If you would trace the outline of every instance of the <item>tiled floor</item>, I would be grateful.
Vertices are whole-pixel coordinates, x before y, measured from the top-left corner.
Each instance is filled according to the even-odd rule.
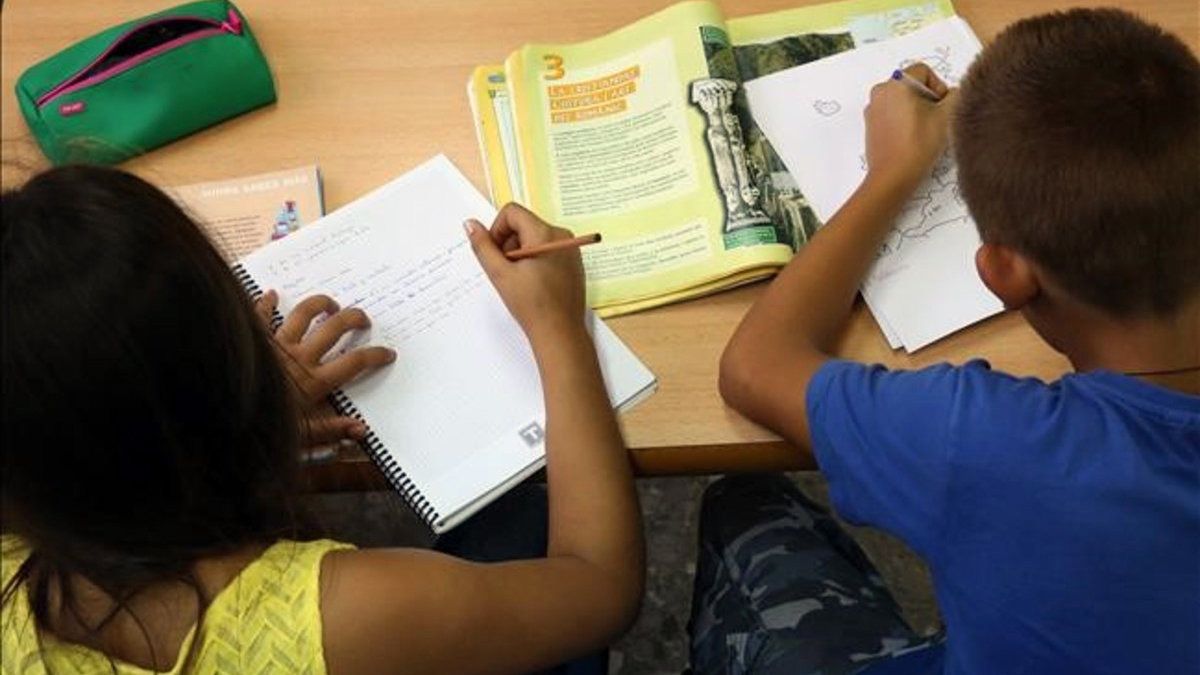
[[[647,590],[642,612],[632,630],[611,649],[611,675],[653,675],[682,672],[687,666],[686,627],[695,561],[697,520],[701,494],[711,478],[682,477],[639,480],[649,556]],[[314,496],[313,505],[332,536],[367,546],[421,545],[427,542],[422,528],[394,493],[345,494]],[[848,528],[867,552],[888,583],[911,625],[924,634],[937,629],[939,621],[926,567],[906,547],[887,535],[862,528]],[[817,473],[796,473],[793,477],[809,496],[826,504],[827,492],[824,480]]]

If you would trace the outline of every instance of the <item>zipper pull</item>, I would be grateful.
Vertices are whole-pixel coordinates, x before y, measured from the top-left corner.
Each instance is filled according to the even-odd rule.
[[[220,28],[225,32],[236,35],[241,35],[242,31],[242,21],[234,9],[229,9],[227,20],[220,24]]]

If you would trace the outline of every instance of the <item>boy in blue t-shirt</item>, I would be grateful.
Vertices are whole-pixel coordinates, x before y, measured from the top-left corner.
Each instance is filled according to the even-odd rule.
[[[731,340],[721,361],[720,390],[729,404],[788,439],[827,475],[833,505],[848,521],[876,526],[903,539],[929,563],[946,628],[944,637],[926,641],[911,632],[865,557],[825,514],[780,477],[725,479],[706,493],[692,621],[692,666],[697,673],[910,672],[997,673],[1200,673],[1200,63],[1180,40],[1120,10],[1077,10],[1018,21],[985,49],[954,93],[922,65],[908,71],[945,98],[932,104],[898,81],[876,86],[866,111],[868,175],[856,193],[758,299]],[[1076,371],[1051,384],[992,371],[983,361],[900,372],[831,358],[855,294],[896,214],[942,150],[951,135],[961,188],[982,237],[975,264],[985,285],[1071,361]]]

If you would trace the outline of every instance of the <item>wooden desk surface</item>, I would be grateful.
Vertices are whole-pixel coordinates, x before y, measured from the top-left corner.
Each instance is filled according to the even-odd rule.
[[[443,152],[482,189],[485,183],[465,91],[468,74],[478,64],[501,62],[510,51],[529,41],[574,41],[599,36],[670,4],[667,0],[566,0],[550,5],[540,0],[425,2],[390,0],[238,0],[273,67],[279,103],[210,129],[129,162],[125,167],[163,185],[174,185],[267,171],[314,162],[323,170],[327,208],[333,210],[437,153]],[[722,470],[732,456],[740,467],[782,468],[790,464],[788,448],[774,436],[725,407],[716,391],[717,361],[728,336],[761,288],[751,287],[610,321],[613,328],[659,376],[659,392],[623,418],[625,434],[641,471]],[[2,16],[2,135],[6,185],[20,175],[13,161],[35,168],[42,162],[11,95],[17,77],[27,66],[98,30],[172,4],[169,0],[8,0]],[[917,367],[944,360],[960,362],[979,355],[1005,371],[1051,379],[1066,371],[1067,362],[1044,345],[1019,316],[1009,314],[991,319],[910,356],[890,351],[866,309],[859,305],[841,343],[840,354],[899,367]],[[1008,23],[1026,15],[1085,3],[1026,0],[957,0],[957,9],[985,42]],[[1195,50],[1200,42],[1195,0],[1113,0],[1181,36]],[[810,4],[804,0],[727,0],[721,3],[732,17]]]

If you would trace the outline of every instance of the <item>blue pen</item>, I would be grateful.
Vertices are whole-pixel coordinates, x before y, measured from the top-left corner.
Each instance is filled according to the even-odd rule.
[[[927,99],[934,102],[939,102],[942,98],[918,80],[902,70],[898,69],[893,71],[891,79],[902,82]]]

